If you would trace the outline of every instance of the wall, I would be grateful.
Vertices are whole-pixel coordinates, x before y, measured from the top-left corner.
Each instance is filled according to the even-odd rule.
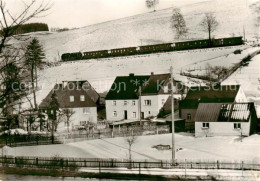
[[[135,100],[116,100],[116,104],[115,106],[111,103],[113,103],[113,100],[106,100],[106,119],[109,121],[116,121],[123,120],[124,118],[124,111],[127,110],[128,121],[129,120],[139,120],[139,107],[138,109],[139,104],[139,100],[137,99]],[[117,111],[117,117],[114,117],[113,114],[114,111]],[[136,112],[136,118],[133,118],[133,112]],[[124,105],[124,101],[127,101],[127,105]],[[132,101],[135,101],[135,105],[132,105]]]
[[[209,129],[202,129],[202,122],[196,122],[195,125],[195,137],[202,137],[207,135],[208,136],[239,136],[241,135],[241,131],[234,129],[234,123],[238,123],[236,122],[209,122]],[[241,123],[242,134],[242,135],[246,136],[250,136],[249,135],[250,122],[243,122],[245,123]]]
[[[141,112],[144,112],[144,118],[146,118],[152,116],[157,116],[157,115],[159,112],[158,106],[159,104],[158,95],[149,95],[147,96],[141,96]],[[151,105],[145,105],[145,100],[151,100]]]
[[[242,88],[240,87],[236,97],[235,100],[235,102],[248,102],[245,94]]]
[[[194,122],[195,121],[195,117],[197,109],[181,109],[181,115],[180,115],[182,119],[185,119],[187,123],[188,122]],[[191,120],[187,120],[187,114],[191,114]]]
[[[83,107],[81,108],[69,108],[75,111],[75,112],[70,119],[71,121],[69,127],[70,127],[69,129],[75,128],[76,130],[76,127],[80,126],[80,121],[92,122],[92,123],[97,124],[97,108],[95,107],[90,107],[88,108],[89,112],[87,114],[83,112]],[[67,130],[67,126],[65,121],[66,119],[66,117],[64,117],[62,122],[58,125],[58,129],[61,130]]]

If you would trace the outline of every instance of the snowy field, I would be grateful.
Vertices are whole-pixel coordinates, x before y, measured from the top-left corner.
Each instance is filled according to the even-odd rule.
[[[247,95],[248,101],[253,101],[256,105],[256,106],[258,117],[260,117],[260,54],[258,54],[258,55],[254,57],[247,67],[243,67],[243,68],[238,70],[234,73],[226,80],[222,83],[227,85],[234,84],[238,84],[243,85],[243,88]]]
[[[210,137],[196,138],[193,136],[186,133],[176,134],[176,149],[182,148],[182,150],[176,152],[176,158],[180,160],[184,159],[193,160],[220,160],[235,161],[248,160],[256,163],[260,163],[260,135],[254,135],[244,138],[242,142],[241,142],[239,137]],[[32,156],[51,157],[57,155],[61,157],[71,157],[94,158],[109,158],[128,159],[128,146],[124,138],[117,137],[119,138],[102,139],[85,141],[65,144],[57,145],[30,146],[24,147],[8,148],[4,153],[8,155],[19,156]],[[171,150],[160,151],[151,147],[160,144],[171,145],[171,134],[166,134],[164,135],[155,135],[138,137],[136,142],[132,147],[132,155],[133,159],[137,159],[160,160],[164,159],[169,160],[171,159]]]
[[[97,50],[136,46],[177,41],[174,39],[175,33],[171,27],[171,17],[173,8],[169,8],[167,9],[159,10],[155,12],[151,12],[111,21],[106,22],[64,32],[40,32],[31,34],[23,35],[23,39],[28,39],[28,37],[37,37],[41,42],[45,49],[48,62],[49,61],[58,61],[61,54],[68,52],[88,51]],[[208,36],[206,32],[203,32],[199,25],[205,13],[209,12],[213,12],[219,23],[219,28],[212,34],[215,38],[235,36],[243,36],[243,27],[245,27],[246,37],[249,40],[255,40],[259,35],[259,27],[256,26],[256,16],[255,7],[259,0],[181,0],[172,0],[173,5],[180,8],[184,16],[189,32],[188,37],[184,40],[199,39],[204,39]],[[17,42],[17,39],[10,42]]]
[[[248,52],[254,50],[247,45],[242,46],[230,47],[174,52],[126,57],[121,57],[82,61],[70,63],[63,63],[62,65],[46,69],[40,72],[40,78],[39,83],[41,90],[37,92],[37,100],[38,105],[53,87],[55,83],[60,83],[67,80],[88,80],[98,92],[108,91],[116,76],[128,75],[129,73],[142,74],[149,74],[153,71],[155,74],[164,73],[168,73],[170,65],[174,66],[175,78],[189,85],[191,81],[185,77],[179,75],[180,71],[185,71],[191,69],[205,66],[206,64],[231,66],[236,62],[240,61],[242,57]],[[41,32],[25,35],[24,38],[33,37],[38,37],[45,49],[48,61],[58,61],[61,54],[65,52],[85,51],[101,49],[106,49],[122,47],[137,46],[147,44],[161,43],[174,41],[175,32],[171,28],[170,18],[172,12],[172,8],[157,11],[120,19],[59,33],[55,32]],[[222,37],[239,36],[243,36],[243,26],[245,26],[247,39],[254,40],[259,36],[259,28],[255,24],[256,15],[255,10],[256,4],[260,2],[256,0],[213,0],[197,0],[199,1],[189,0],[181,1],[173,0],[175,6],[181,8],[190,32],[188,39],[196,39],[207,38],[207,33],[203,32],[198,25],[206,12],[214,12],[219,22],[219,28],[212,34],[217,38]],[[244,50],[243,55],[234,55],[233,52],[238,49]]]

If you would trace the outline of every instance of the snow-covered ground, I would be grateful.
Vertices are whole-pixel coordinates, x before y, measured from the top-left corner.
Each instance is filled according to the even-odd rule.
[[[176,149],[182,148],[182,150],[176,152],[176,158],[180,160],[188,159],[189,160],[220,160],[235,161],[248,160],[255,163],[260,163],[260,135],[254,135],[244,138],[242,142],[241,142],[239,137],[210,137],[196,138],[193,136],[186,133],[176,134]],[[125,138],[119,137],[118,138],[102,139],[85,141],[65,144],[57,145],[30,146],[24,147],[8,148],[4,153],[8,155],[19,156],[42,156],[51,157],[57,155],[61,157],[71,157],[94,158],[109,158],[128,159],[128,145],[125,140]],[[160,151],[152,147],[160,144],[171,145],[171,134],[166,134],[164,135],[154,135],[138,137],[136,142],[132,147],[132,155],[133,159],[164,160],[164,159],[171,160],[171,150]]]
[[[202,68],[208,63],[214,65],[223,65],[229,67],[238,61],[248,52],[254,50],[247,45],[242,46],[173,52],[125,57],[121,57],[92,60],[86,60],[69,63],[65,63],[51,68],[47,68],[40,72],[40,78],[39,83],[41,90],[37,92],[37,100],[38,105],[53,87],[55,83],[60,83],[67,80],[88,80],[98,92],[108,91],[116,76],[128,75],[130,73],[140,74],[161,73],[168,73],[170,65],[174,66],[175,78],[182,81],[186,84],[190,85],[191,79],[178,75],[183,69],[183,71],[195,68]],[[175,41],[175,33],[171,28],[170,18],[171,19],[172,8],[162,10],[138,15],[98,24],[64,32],[41,32],[24,35],[25,40],[29,37],[37,37],[41,42],[46,52],[47,61],[58,61],[61,54],[66,52],[85,51],[116,48]],[[219,28],[212,34],[217,38],[222,37],[239,36],[243,36],[243,27],[244,25],[247,39],[254,40],[259,36],[259,28],[255,24],[256,15],[255,8],[258,2],[257,0],[196,0],[198,1],[189,0],[181,1],[173,0],[174,5],[182,9],[189,31],[189,35],[187,39],[196,39],[207,38],[207,33],[203,32],[199,25],[200,22],[206,12],[213,12],[219,22]],[[242,55],[234,55],[233,52],[238,49],[245,50]],[[19,44],[16,40],[11,40],[11,42]]]
[[[260,116],[260,54],[257,54],[250,62],[248,66],[238,70],[234,73],[226,80],[222,83],[225,84],[229,85],[232,84],[240,84],[243,86],[243,90],[245,91],[247,95],[248,101],[252,101],[255,103],[258,115],[259,118]]]
[[[175,34],[171,27],[171,17],[173,8],[170,8],[147,13],[102,23],[64,32],[42,32],[24,35],[24,39],[31,37],[37,37],[43,45],[45,49],[48,61],[55,61],[59,60],[61,54],[68,52],[88,51],[97,50],[136,46],[176,41],[174,38]],[[212,34],[217,38],[222,37],[239,36],[243,36],[243,30],[245,27],[246,37],[249,40],[255,40],[255,38],[259,37],[259,27],[256,26],[256,14],[255,7],[259,0],[185,0],[181,1],[177,0],[172,0],[173,5],[180,8],[184,16],[189,32],[187,39],[205,39],[209,35],[203,31],[199,25],[205,13],[209,12],[213,12],[219,23],[219,28]],[[15,42],[18,40],[12,40]]]

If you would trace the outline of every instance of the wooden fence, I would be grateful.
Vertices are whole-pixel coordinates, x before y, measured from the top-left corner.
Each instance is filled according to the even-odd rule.
[[[176,161],[174,165],[168,160],[153,161],[147,160],[136,160],[134,161],[114,159],[99,159],[95,158],[91,159],[90,158],[86,159],[82,158],[72,158],[50,157],[18,157],[2,156],[0,159],[0,164],[3,166],[11,166],[28,167],[51,168],[82,168],[86,167],[93,168],[137,168],[157,168],[170,169],[174,168],[179,169],[221,169],[244,170],[253,170],[260,171],[260,164],[257,164],[249,162],[236,162],[214,161]]]
[[[53,137],[50,135],[6,135],[0,136],[0,147],[7,145],[11,147],[24,146],[40,145],[57,144],[79,141],[105,138],[124,137],[132,135],[138,136],[145,135],[150,134],[148,135],[163,134],[170,133],[170,127],[166,125],[161,125],[163,126],[149,126],[147,127],[133,126],[126,128],[126,127],[111,129],[107,129],[92,131],[81,131],[75,134],[76,133],[67,134],[67,133],[56,135]]]

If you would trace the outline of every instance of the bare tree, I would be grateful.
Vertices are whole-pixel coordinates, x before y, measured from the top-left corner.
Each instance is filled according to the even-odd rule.
[[[128,144],[129,148],[128,146],[129,156],[130,167],[131,167],[132,155],[132,145],[136,142],[137,138],[137,137],[132,134],[132,135],[125,138],[125,140]]]
[[[16,15],[11,14],[9,10],[9,9],[6,8],[6,4],[4,0],[0,0],[0,10],[2,15],[0,21],[1,34],[0,47],[0,53],[2,53],[2,51],[5,46],[5,44],[7,40],[7,38],[13,36],[16,30],[23,24],[34,18],[41,16],[51,8],[50,4],[43,1],[37,6],[36,4],[36,0],[32,0],[28,3],[24,3],[24,8],[22,12]]]
[[[158,3],[159,5],[159,0],[146,0],[146,4],[147,8],[150,8],[148,9],[153,8],[155,13],[155,10],[156,12],[155,8]]]
[[[76,112],[71,109],[63,109],[62,111],[64,116],[66,117],[66,121],[65,119],[67,127],[67,131],[69,134],[69,128],[71,120],[72,122],[71,118],[75,113]]]
[[[19,89],[12,87],[15,85],[19,87],[22,85],[19,83],[22,79],[16,79],[22,74],[20,70],[21,68],[22,56],[20,55],[20,51],[9,43],[7,42],[12,38],[17,38],[17,36],[13,36],[18,28],[22,25],[27,22],[33,18],[38,17],[50,9],[51,5],[43,1],[37,5],[36,0],[32,0],[28,3],[24,2],[24,8],[20,13],[12,14],[10,10],[7,8],[6,4],[7,0],[0,0],[0,12],[1,16],[0,21],[0,68],[1,79],[0,84],[1,87],[6,84],[9,86],[8,89],[0,89],[0,95],[1,99],[0,102],[3,107],[5,107],[6,113],[8,113],[3,116],[11,120],[15,115],[12,109],[18,105],[18,100],[22,97],[18,97],[17,95]],[[9,60],[7,60],[5,54],[7,52],[9,52]],[[12,74],[7,70],[11,67]],[[25,93],[22,95],[26,97]]]
[[[217,21],[215,16],[211,13],[206,13],[204,18],[203,19],[200,24],[203,30],[203,31],[208,32],[209,38],[209,42],[211,46],[211,35],[217,28],[219,24]]]
[[[172,29],[175,29],[176,31],[176,38],[179,39],[179,38],[184,36],[185,37],[187,35],[188,31],[188,29],[187,29],[185,20],[182,14],[181,15],[181,10],[178,8],[174,8],[173,10],[173,14],[171,19],[172,21]]]

